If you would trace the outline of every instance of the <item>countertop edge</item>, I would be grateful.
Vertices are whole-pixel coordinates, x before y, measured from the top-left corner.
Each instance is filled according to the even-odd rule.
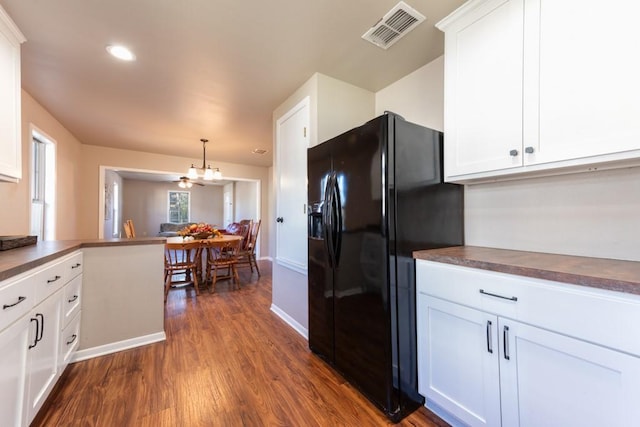
[[[150,237],[148,238],[118,239],[99,239],[47,241],[32,245],[0,252],[0,281],[6,280],[75,251],[84,248],[89,248],[123,246],[151,245],[160,244],[164,245],[166,238],[160,237]]]
[[[426,250],[413,252],[413,257],[418,260],[424,260],[534,278],[626,293],[640,295],[640,262],[555,254],[466,246]]]

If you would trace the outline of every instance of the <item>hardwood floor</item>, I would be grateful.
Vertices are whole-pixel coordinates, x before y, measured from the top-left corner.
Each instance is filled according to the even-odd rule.
[[[242,288],[234,291],[226,282],[218,283],[215,295],[203,290],[196,300],[193,288],[170,290],[165,313],[166,341],[81,362],[70,365],[32,426],[364,426],[378,426],[391,425],[385,417],[340,376],[309,351],[306,340],[270,311],[271,297],[271,263],[260,261],[262,279],[250,275],[248,269],[241,270]],[[443,426],[447,425],[422,407],[402,421],[398,426]]]

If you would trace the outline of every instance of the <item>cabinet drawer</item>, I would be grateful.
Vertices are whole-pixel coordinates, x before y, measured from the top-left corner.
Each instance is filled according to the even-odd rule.
[[[77,276],[83,272],[83,256],[82,252],[78,251],[78,252],[72,254],[67,258],[65,258],[66,269],[67,273],[68,280],[69,280]]]
[[[0,303],[3,307],[0,311],[0,331],[31,310],[35,303],[35,284],[32,273],[9,279],[0,283]]]
[[[66,327],[71,319],[80,311],[81,304],[82,274],[72,279],[65,287],[63,305],[63,317],[62,328]]]
[[[80,327],[81,313],[79,310],[62,332],[60,346],[60,368],[59,373],[61,374],[73,357],[79,345],[80,338],[79,335]]]
[[[56,260],[43,266],[34,273],[34,278],[36,293],[36,300],[35,304],[37,304],[63,287],[67,280],[66,277],[66,266],[64,260]]]
[[[418,292],[461,304],[552,331],[584,340],[617,350],[640,356],[640,342],[628,326],[640,324],[640,297],[635,295],[557,282],[440,263],[418,260],[417,265],[417,286]]]

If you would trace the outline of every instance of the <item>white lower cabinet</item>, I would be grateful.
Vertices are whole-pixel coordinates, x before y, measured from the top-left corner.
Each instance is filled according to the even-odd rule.
[[[43,404],[78,347],[81,315],[82,253],[79,251],[0,282],[0,385],[0,426],[26,426],[30,424]]]
[[[33,309],[30,315],[31,326],[29,335],[28,356],[29,363],[28,388],[25,411],[27,424],[31,422],[48,396],[59,376],[59,364],[61,333],[60,324],[61,316],[63,291],[59,290]]]
[[[7,328],[0,332],[0,377],[0,415],[2,419],[1,425],[15,427],[22,425],[23,413],[23,402],[24,398],[27,372],[27,365],[29,330],[29,318],[24,316]]]
[[[429,401],[434,403],[468,425],[481,426],[493,426],[500,425],[500,381],[498,359],[497,317],[486,313],[420,293],[418,297],[418,304],[421,308],[418,313],[419,392]]]
[[[563,426],[627,426],[640,425],[640,358],[587,342],[507,319],[500,319],[498,330],[501,342],[500,371],[502,403],[502,420],[504,426],[544,427]]]
[[[426,398],[426,406],[454,425],[485,426],[621,426],[640,425],[640,354],[613,348],[607,343],[591,341],[592,336],[602,336],[601,331],[593,331],[593,319],[580,319],[581,305],[588,305],[590,297],[603,308],[592,312],[603,330],[608,330],[614,344],[620,336],[626,336],[628,341],[637,340],[638,335],[633,329],[640,311],[640,300],[634,296],[606,291],[587,291],[568,289],[565,284],[420,261],[417,265],[418,313],[417,317],[419,390]],[[538,319],[546,311],[552,320],[542,327],[528,323],[532,319]],[[567,295],[575,295],[575,304],[558,307],[554,302],[554,291],[558,293],[556,301],[566,301]],[[546,298],[546,304],[536,296],[538,292]],[[580,323],[586,325],[584,333],[580,333]],[[563,321],[558,312],[564,312],[566,317]],[[494,294],[492,287],[503,292]]]

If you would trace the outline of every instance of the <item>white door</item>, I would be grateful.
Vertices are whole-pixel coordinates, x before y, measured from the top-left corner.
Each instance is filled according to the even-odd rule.
[[[29,317],[25,315],[6,329],[0,333],[0,378],[0,413],[2,417],[2,426],[22,426],[23,407],[26,379],[28,338],[29,334]]]
[[[540,427],[593,426],[627,426],[638,425],[640,418],[640,359],[632,356],[586,342],[513,321],[500,318],[499,322],[501,390],[504,426]],[[630,329],[628,338],[633,339],[633,333]]]
[[[427,400],[427,406],[433,402],[470,426],[500,426],[500,386],[498,356],[497,317],[492,315],[420,293],[418,297],[417,307],[427,307],[418,312],[418,353],[419,391]]]
[[[447,176],[466,174],[522,166],[522,122],[523,16],[523,0],[490,0],[454,23],[449,27],[445,27],[445,67],[446,71],[445,88],[445,172]]]
[[[307,267],[307,214],[306,210],[307,188],[307,152],[309,137],[309,123],[310,119],[309,98],[307,97],[278,120],[276,126],[276,209],[276,261],[281,265],[305,274]]]
[[[605,7],[595,2],[587,2],[580,0],[527,0],[527,28],[534,30],[531,38],[539,44],[539,50],[533,50],[533,56],[525,58],[525,77],[531,85],[539,84],[539,105],[534,105],[531,111],[540,113],[532,118],[535,124],[539,123],[539,149],[532,161],[539,162],[580,158],[609,153],[617,153],[640,148],[640,61],[637,54],[640,31],[637,21],[639,7],[627,0],[610,0]],[[534,132],[525,132],[525,138],[536,138]],[[535,145],[537,141],[528,140],[524,145]]]

